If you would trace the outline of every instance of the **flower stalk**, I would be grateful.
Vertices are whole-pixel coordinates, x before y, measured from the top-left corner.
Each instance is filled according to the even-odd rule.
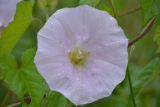
[[[131,10],[127,11],[126,11],[122,13],[119,13],[118,16],[119,17],[125,16],[133,13],[138,11],[139,9],[140,11],[140,7],[138,7]]]
[[[134,107],[138,107],[136,105],[135,98],[133,90],[133,87],[130,75],[129,68],[128,66],[127,69],[127,75],[130,89],[132,99]]]
[[[143,30],[142,28],[142,30],[138,36],[133,39],[133,40],[129,42],[128,47],[130,47],[134,44],[145,36],[151,29],[156,19],[154,16],[146,25],[144,28]]]
[[[21,105],[22,103],[27,103],[28,105],[31,101],[31,97],[30,96],[26,96],[25,98],[24,96],[24,102],[23,101],[21,102],[17,102],[7,106],[8,107],[15,107]]]
[[[113,13],[115,18],[117,18],[117,12],[113,5],[112,0],[109,0],[109,2],[111,6]]]

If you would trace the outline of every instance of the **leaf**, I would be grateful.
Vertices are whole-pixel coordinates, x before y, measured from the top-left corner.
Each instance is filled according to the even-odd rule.
[[[159,9],[160,4],[160,0],[141,0],[140,3],[141,3],[141,7],[144,18],[144,23],[146,23],[152,18],[155,16],[159,16],[157,17],[159,22],[160,22],[160,7]]]
[[[45,4],[43,3],[46,3],[46,0],[45,1],[43,0],[35,0],[35,2],[33,6],[33,17],[37,18],[42,21],[44,22],[42,23],[45,23],[48,17],[48,13],[47,10],[49,10],[44,7]]]
[[[23,34],[26,29],[27,29],[30,24],[32,20],[32,5],[31,3],[26,1],[23,1],[19,3],[18,2],[17,7],[16,14],[14,18],[13,22],[10,23],[7,28],[4,29],[1,36],[2,36],[0,40],[0,53],[7,53],[11,52],[14,47]]]
[[[80,0],[79,3],[81,5],[89,5],[94,7],[102,0]]]
[[[114,14],[112,9],[109,3],[104,0],[102,0],[99,2],[100,3],[96,5],[96,9],[97,8],[101,10],[106,11],[111,15],[113,16]]]
[[[145,85],[157,76],[157,67],[159,67],[160,65],[160,59],[159,58],[155,58],[157,59],[153,59],[149,64],[147,64],[144,68],[138,75],[133,83],[133,88],[135,96],[137,96],[140,92],[145,86]]]
[[[67,101],[64,96],[63,96],[60,94],[59,93],[50,91],[49,94],[48,93],[46,100],[47,98],[47,107],[66,107],[67,103]]]
[[[160,53],[160,26],[157,26],[156,31],[154,38],[154,40],[157,44],[158,48],[156,52],[159,53]]]
[[[24,97],[24,96],[29,95],[31,98],[31,103],[27,106],[34,107],[40,107],[41,101],[45,93],[47,87],[44,81],[41,77],[39,73],[38,73],[36,68],[33,62],[34,58],[35,51],[32,49],[28,49],[30,50],[25,51],[21,58],[22,60],[22,64],[20,65],[17,64],[16,61],[15,57],[12,55],[1,55],[0,58],[0,67],[5,76],[4,77],[4,82],[7,83],[9,88],[16,94],[19,99],[23,101]]]

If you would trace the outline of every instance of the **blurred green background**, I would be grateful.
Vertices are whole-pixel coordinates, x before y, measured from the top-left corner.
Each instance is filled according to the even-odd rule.
[[[134,39],[142,30],[146,24],[144,20],[143,12],[141,7],[140,0],[84,0],[80,0],[82,1],[76,0],[29,0],[33,5],[33,10],[32,14],[33,18],[32,22],[18,42],[14,48],[12,52],[18,61],[19,65],[21,63],[20,58],[23,52],[28,49],[37,47],[37,33],[44,24],[49,16],[51,15],[58,9],[66,7],[75,7],[81,4],[88,4],[93,6],[97,8],[108,12],[112,15],[115,16],[119,24],[123,29],[125,33],[129,40]],[[137,107],[160,107],[160,70],[159,68],[153,69],[151,65],[147,65],[151,62],[160,54],[156,52],[158,47],[157,43],[155,41],[155,37],[160,34],[155,32],[157,32],[157,26],[158,25],[154,24],[151,30],[147,33],[145,37],[129,48],[129,66],[130,74],[132,82],[136,84],[137,79],[141,80],[141,78],[145,80],[140,84],[139,89],[138,95],[135,96]],[[127,78],[119,85],[116,88],[111,96],[97,101],[93,103],[78,107],[132,107],[133,105],[129,87],[128,78]],[[2,80],[0,80],[0,106],[4,107],[18,101],[15,95]],[[69,100],[65,107],[75,107]],[[144,71],[146,70],[149,72],[141,74]],[[42,107],[47,107],[46,105],[42,105]],[[57,102],[62,103],[58,99]],[[56,107],[55,104],[51,107]],[[133,91],[137,91],[134,88]],[[62,106],[57,106],[58,107]]]

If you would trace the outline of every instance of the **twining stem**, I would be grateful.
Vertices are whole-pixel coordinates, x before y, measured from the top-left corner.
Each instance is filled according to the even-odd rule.
[[[130,42],[129,41],[128,47],[132,46],[134,44],[139,40],[143,38],[147,32],[149,32],[154,23],[156,18],[154,16],[147,24],[137,37]],[[136,107],[136,104],[133,90],[132,83],[130,75],[129,69],[127,66],[127,73],[129,84],[130,89],[131,93],[131,95],[134,107]]]
[[[134,107],[136,107],[136,104],[134,95],[132,83],[129,70],[129,67],[127,67],[127,75],[129,83],[130,90],[133,103]]]
[[[24,101],[20,102],[17,102],[6,107],[15,107],[20,105],[25,102],[26,103],[30,103],[31,101],[31,100],[30,96],[26,96],[25,98],[24,96]],[[1,107],[1,106],[0,105],[0,107]]]
[[[118,14],[118,17],[125,16],[135,12],[141,9],[139,8],[141,7],[136,7],[138,8],[135,8],[131,10],[121,13]]]
[[[113,13],[115,18],[117,18],[117,12],[113,5],[112,0],[109,0],[109,2],[111,6]]]
[[[18,106],[22,104],[22,102],[18,102],[16,103],[15,103],[11,105],[7,106],[8,107],[14,107]]]
[[[154,23],[156,18],[154,16],[147,24],[137,37],[136,37],[131,41],[129,42],[128,47],[129,47],[136,43],[136,42],[144,37],[146,33],[148,33],[152,27]]]

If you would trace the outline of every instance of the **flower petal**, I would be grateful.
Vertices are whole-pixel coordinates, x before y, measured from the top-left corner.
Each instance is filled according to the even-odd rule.
[[[99,46],[99,48],[94,49],[90,52],[92,53],[91,56],[92,58],[102,60],[107,62],[118,66],[122,68],[125,68],[128,62],[128,51],[127,49],[128,45],[128,41],[129,40],[125,39],[118,42],[115,42],[107,45],[103,45]]]

